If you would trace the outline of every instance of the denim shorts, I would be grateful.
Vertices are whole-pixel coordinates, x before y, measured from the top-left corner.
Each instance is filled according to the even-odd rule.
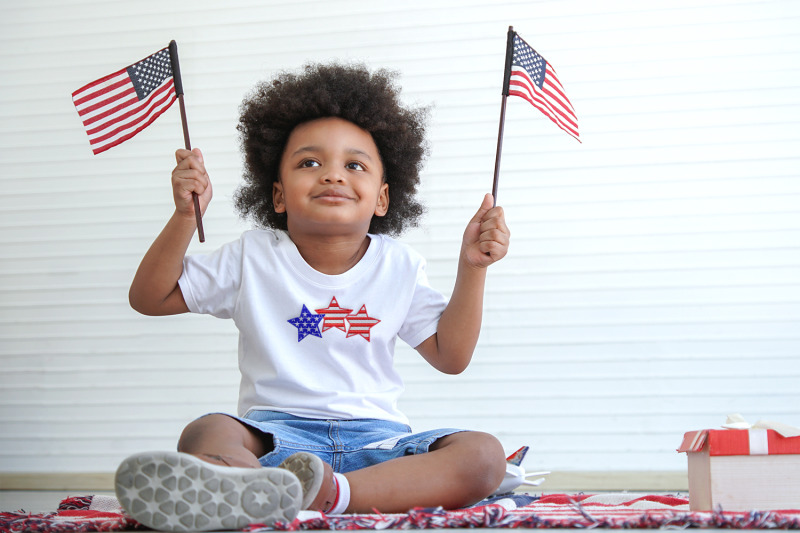
[[[313,453],[331,465],[335,472],[346,473],[403,456],[426,453],[432,443],[441,438],[464,430],[449,428],[412,433],[410,427],[402,423],[373,419],[338,420],[334,419],[313,419],[298,417],[280,412],[261,410],[250,410],[242,417],[229,416],[259,431],[272,439],[273,449],[259,459],[262,466],[275,467],[292,454],[302,451]]]

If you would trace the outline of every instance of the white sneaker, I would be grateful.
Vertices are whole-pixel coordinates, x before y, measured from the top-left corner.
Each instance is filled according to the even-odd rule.
[[[328,512],[335,502],[337,494],[336,487],[333,477],[332,467],[317,456],[307,452],[298,452],[285,459],[278,467],[292,472],[299,480],[303,488],[303,494],[302,509]]]
[[[277,521],[288,523],[294,520],[302,505],[303,491],[300,481],[290,470],[276,468],[245,468],[221,466],[205,462],[192,455],[178,452],[145,452],[128,457],[120,464],[115,477],[115,491],[121,505],[132,518],[152,529],[171,531],[200,531],[241,529],[252,523],[260,523],[270,526]]]

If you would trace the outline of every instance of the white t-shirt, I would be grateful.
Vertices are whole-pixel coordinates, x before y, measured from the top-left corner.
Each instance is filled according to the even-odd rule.
[[[407,423],[407,418],[396,406],[404,385],[393,364],[395,343],[397,336],[414,348],[435,333],[447,300],[427,282],[424,259],[408,246],[385,236],[373,235],[364,257],[351,269],[340,275],[324,275],[307,264],[285,231],[252,230],[210,254],[187,256],[179,283],[183,296],[190,311],[234,320],[239,332],[239,364],[241,375],[238,412],[242,415],[251,409],[269,409],[309,418],[334,419],[374,418]]]

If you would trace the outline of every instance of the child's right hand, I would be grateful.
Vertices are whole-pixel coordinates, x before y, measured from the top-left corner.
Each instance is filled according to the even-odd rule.
[[[194,220],[195,216],[192,192],[197,193],[199,200],[202,215],[205,211],[212,197],[212,189],[209,176],[205,168],[202,153],[196,148],[190,151],[185,149],[178,149],[175,154],[177,163],[171,178],[176,211],[180,215]]]

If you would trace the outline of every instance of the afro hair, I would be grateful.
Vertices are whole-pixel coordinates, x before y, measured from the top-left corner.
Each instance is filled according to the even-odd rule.
[[[244,155],[244,182],[237,190],[234,197],[235,206],[243,218],[253,220],[257,226],[287,230],[287,213],[275,213],[272,197],[273,184],[280,180],[279,169],[282,156],[290,134],[299,125],[319,118],[336,117],[346,120],[370,133],[378,149],[384,169],[384,182],[388,184],[390,199],[388,211],[383,217],[373,216],[369,233],[399,235],[407,229],[418,225],[425,208],[415,198],[427,147],[425,140],[425,125],[428,109],[404,107],[400,101],[400,91],[394,82],[396,74],[383,68],[372,73],[363,65],[333,64],[306,64],[300,73],[282,72],[272,80],[260,83],[242,104],[238,129]]]

